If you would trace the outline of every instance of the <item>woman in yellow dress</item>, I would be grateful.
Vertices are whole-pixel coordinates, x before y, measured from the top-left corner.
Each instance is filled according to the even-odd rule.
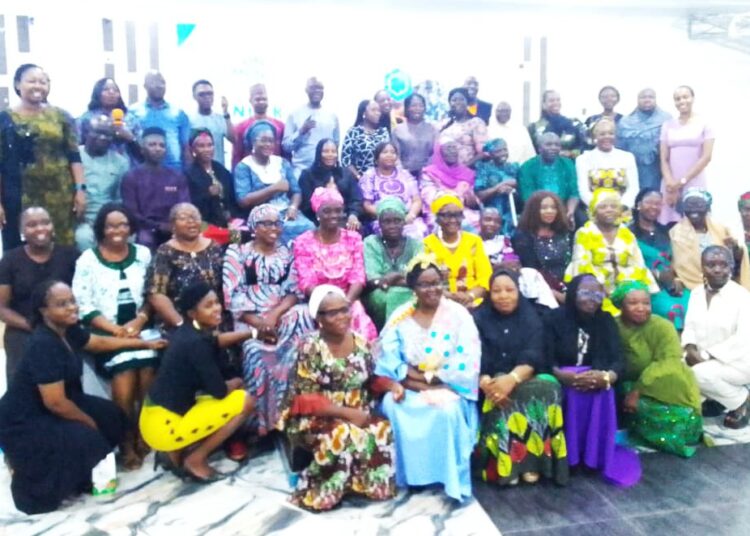
[[[432,254],[443,271],[449,285],[448,291],[445,296],[469,308],[480,304],[488,289],[488,282],[493,269],[485,252],[481,236],[461,230],[464,207],[462,201],[454,195],[445,194],[436,198],[430,205],[431,213],[435,215],[438,226],[434,233],[427,236],[424,240],[425,253]]]
[[[622,202],[620,194],[615,189],[601,188],[594,192],[589,208],[589,221],[576,232],[572,259],[566,271],[565,281],[569,282],[576,276],[582,274],[591,274],[603,285],[607,295],[604,300],[602,309],[616,316],[620,312],[608,298],[620,282],[628,280],[640,281],[648,287],[650,293],[657,293],[659,288],[651,273],[646,266],[635,236],[626,225],[622,224]]]

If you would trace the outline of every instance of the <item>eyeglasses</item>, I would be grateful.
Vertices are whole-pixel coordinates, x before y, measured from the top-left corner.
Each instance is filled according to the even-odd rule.
[[[601,291],[594,291],[586,289],[580,289],[576,292],[578,297],[584,299],[590,299],[595,301],[602,302],[605,296],[605,293]]]
[[[327,310],[319,310],[317,314],[330,319],[340,315],[348,314],[350,311],[350,307],[351,306],[347,305],[340,308]]]
[[[444,220],[452,219],[455,220],[459,220],[463,219],[464,215],[463,212],[457,211],[459,212],[438,212],[437,217]]]
[[[282,228],[283,226],[283,222],[279,220],[263,220],[255,223],[256,226],[258,226],[266,228],[273,228],[271,227]]]
[[[184,223],[200,222],[202,220],[201,219],[200,215],[180,215],[175,217],[175,220]]]

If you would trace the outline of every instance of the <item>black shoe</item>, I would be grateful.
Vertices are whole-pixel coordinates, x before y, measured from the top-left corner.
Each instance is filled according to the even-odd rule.
[[[723,414],[726,409],[723,405],[713,400],[710,399],[703,402],[702,407],[702,415],[705,417],[717,417]]]
[[[224,479],[228,476],[222,472],[215,471],[210,475],[206,477],[202,477],[190,471],[187,467],[183,466],[182,469],[183,480],[189,480],[196,483],[203,484],[208,484],[216,482]]]

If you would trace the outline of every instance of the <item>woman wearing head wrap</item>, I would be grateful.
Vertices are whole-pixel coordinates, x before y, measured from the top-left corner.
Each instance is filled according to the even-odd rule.
[[[634,235],[621,221],[622,206],[620,194],[615,190],[602,188],[594,192],[589,208],[589,221],[576,232],[572,259],[566,271],[565,280],[569,281],[579,274],[591,274],[603,285],[606,295],[602,309],[615,315],[619,312],[612,304],[608,296],[612,293],[619,282],[630,279],[640,281],[647,285],[652,293],[658,292],[659,288],[651,273],[646,266]]]
[[[310,203],[319,223],[318,228],[301,234],[293,243],[294,266],[298,276],[298,287],[308,297],[316,286],[323,284],[331,284],[343,289],[352,305],[353,329],[370,342],[377,337],[375,326],[359,300],[366,283],[362,238],[358,232],[342,228],[341,223],[345,216],[344,200],[335,185],[327,187],[318,187],[311,196]]]
[[[443,194],[451,194],[459,198],[462,202],[466,227],[478,231],[479,212],[478,212],[479,202],[474,193],[475,174],[472,169],[459,163],[458,144],[449,138],[441,137],[436,144],[431,164],[424,168],[422,174],[420,182],[420,192],[423,203],[423,211],[429,227],[434,228],[434,214],[431,210],[432,203]]]
[[[581,154],[586,142],[586,126],[577,119],[571,119],[562,115],[560,94],[554,90],[546,90],[542,98],[540,119],[528,125],[529,133],[538,153],[540,149],[540,137],[547,132],[555,133],[560,139],[561,147],[560,155],[574,160]]]
[[[191,202],[199,209],[204,222],[219,227],[225,228],[231,220],[242,217],[242,212],[237,204],[234,188],[234,180],[231,173],[219,162],[213,159],[214,151],[214,139],[209,129],[199,129],[193,131],[189,140],[193,161],[190,167],[186,172]]]
[[[440,129],[440,136],[451,140],[458,144],[458,162],[465,166],[472,166],[484,155],[483,146],[487,139],[487,125],[481,118],[473,116],[468,110],[469,98],[467,90],[462,87],[451,89],[448,95],[450,109],[448,118],[444,121]]]
[[[559,382],[547,373],[543,324],[533,307],[522,295],[518,273],[501,268],[493,273],[489,281],[490,296],[473,314],[482,345],[480,388],[484,395],[481,413],[482,426],[474,459],[474,474],[483,480],[501,485],[518,483],[519,477],[530,483],[536,482],[541,474],[561,484],[567,483],[568,475],[562,408],[562,395]]]
[[[394,310],[414,296],[412,292],[405,284],[405,267],[414,256],[423,250],[423,241],[405,235],[406,206],[398,197],[386,197],[377,203],[377,213],[380,235],[370,235],[364,239],[364,260],[368,286],[370,290],[365,299],[365,305],[377,326],[381,328]]]
[[[202,281],[186,286],[181,292],[179,302],[185,321],[173,334],[156,377],[144,401],[139,422],[140,431],[146,443],[159,453],[157,459],[163,467],[180,476],[186,476],[200,483],[210,483],[224,477],[207,463],[208,456],[223,444],[247,419],[254,408],[254,400],[244,389],[242,378],[223,379],[218,363],[220,350],[248,339],[257,333],[249,330],[217,334],[222,318],[222,307],[220,299],[212,288]],[[197,443],[197,447],[186,453],[186,447]]]
[[[439,266],[446,271],[449,288],[445,296],[467,307],[472,307],[480,303],[486,292],[487,282],[492,271],[490,262],[485,252],[481,237],[476,234],[461,230],[461,223],[464,216],[463,205],[460,199],[453,195],[446,194],[433,200],[431,209],[436,218],[438,226],[437,230],[424,239],[425,251],[434,255]]]
[[[730,248],[734,256],[734,280],[746,288],[750,290],[750,265],[746,248],[741,247],[728,227],[715,221],[709,214],[712,202],[712,195],[703,189],[689,188],[683,193],[682,206],[685,216],[669,230],[669,235],[672,243],[674,258],[674,267],[678,278],[691,290],[704,284],[701,263],[701,254],[709,245],[721,245]]]
[[[625,365],[615,320],[600,307],[606,296],[603,286],[591,274],[580,274],[568,284],[564,306],[552,312],[544,318],[546,352],[554,375],[563,386],[564,427],[569,466],[577,466],[582,463],[589,468],[601,470],[606,480],[620,487],[628,487],[637,483],[641,476],[640,463],[636,453],[616,445],[617,415],[614,389],[624,372]]]
[[[236,329],[256,328],[259,338],[246,341],[242,347],[243,376],[248,390],[256,399],[256,410],[249,424],[254,432],[262,437],[276,428],[280,417],[281,407],[287,391],[287,378],[295,362],[297,344],[301,336],[314,329],[312,319],[307,312],[304,294],[299,291],[291,250],[279,240],[283,224],[280,213],[272,204],[261,204],[251,211],[248,224],[254,233],[254,240],[247,243],[230,245],[225,252],[223,271],[224,306],[232,313]]]
[[[639,186],[638,173],[634,156],[630,153],[615,147],[616,131],[615,122],[607,118],[602,118],[594,125],[592,130],[596,146],[592,149],[586,151],[575,160],[578,190],[581,203],[589,205],[594,191],[599,188],[611,188],[617,190],[622,197],[623,204],[627,207],[632,209]]]
[[[300,209],[306,217],[312,221],[316,220],[315,213],[310,203],[314,191],[319,187],[335,186],[344,200],[345,224],[349,230],[359,230],[362,207],[362,196],[358,182],[348,169],[344,168],[339,164],[337,144],[333,139],[327,138],[317,143],[313,165],[308,169],[303,170],[300,176],[299,182],[302,198]]]
[[[750,254],[750,191],[741,195],[738,202],[738,207],[742,222],[744,233],[744,239],[747,250]]]
[[[521,166],[517,163],[508,163],[508,146],[504,140],[498,138],[488,141],[484,146],[482,151],[490,157],[479,161],[476,165],[476,176],[474,186],[474,191],[477,197],[485,207],[491,207],[496,209],[500,212],[503,222],[502,233],[510,236],[515,228],[513,215],[516,211],[511,211],[511,203],[515,203],[515,191],[517,187],[517,177]]]
[[[611,297],[614,305],[621,310],[621,315],[616,320],[625,356],[625,368],[620,385],[621,394],[625,394],[623,408],[626,413],[625,423],[633,435],[651,447],[685,457],[690,457],[697,451],[693,445],[699,441],[702,433],[701,402],[699,388],[692,370],[682,361],[683,352],[678,334],[669,321],[651,314],[651,297],[646,286],[639,281],[626,281],[617,286]]]
[[[285,245],[304,232],[314,228],[314,224],[298,211],[302,198],[300,188],[291,165],[285,160],[273,153],[276,136],[275,126],[266,121],[258,121],[245,132],[245,147],[250,147],[252,153],[241,160],[234,170],[234,179],[237,201],[241,208],[246,211],[265,202],[276,207],[284,223],[281,240]]]
[[[467,500],[472,496],[470,460],[478,429],[476,405],[481,352],[477,329],[469,312],[453,301],[443,298],[444,279],[434,257],[424,254],[414,258],[407,269],[406,282],[416,295],[416,301],[400,307],[391,315],[381,337],[381,346],[374,373],[400,383],[406,391],[402,398],[387,393],[383,399],[381,409],[393,426],[396,450],[396,478],[398,486],[441,484],[447,496],[459,501]]]
[[[403,398],[403,387],[398,383],[384,379],[374,379],[374,359],[368,344],[351,326],[352,321],[351,304],[342,290],[336,286],[323,284],[315,288],[310,295],[310,312],[320,329],[308,335],[300,346],[285,414],[284,429],[290,441],[294,457],[300,450],[306,453],[310,464],[302,471],[291,501],[298,506],[316,511],[329,510],[336,506],[347,493],[355,492],[374,500],[387,500],[395,495],[393,460],[393,437],[389,421],[373,414],[375,397],[384,390],[390,391],[397,400]],[[298,460],[292,459],[293,467]]]
[[[422,202],[417,181],[409,172],[398,167],[399,154],[395,144],[388,142],[380,143],[375,149],[374,154],[375,166],[366,171],[360,179],[360,184],[363,200],[363,213],[370,218],[377,217],[377,205],[380,201],[388,199],[396,199],[403,203],[407,208],[404,231],[407,236],[421,240],[427,233],[427,227],[421,216],[422,208]],[[373,232],[378,233],[379,228],[377,220],[372,223]]]

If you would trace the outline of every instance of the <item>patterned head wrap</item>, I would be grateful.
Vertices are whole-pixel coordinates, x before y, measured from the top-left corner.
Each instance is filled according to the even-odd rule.
[[[342,289],[333,285],[328,284],[324,284],[316,287],[311,293],[308,304],[310,314],[314,318],[316,318],[319,311],[320,306],[322,302],[328,295],[333,294],[346,299],[346,295]]]
[[[436,215],[444,206],[452,204],[457,206],[463,211],[464,206],[462,201],[456,196],[452,194],[443,194],[438,197],[431,203],[430,208],[432,214]]]
[[[270,217],[279,217],[279,212],[277,208],[267,203],[266,204],[262,204],[253,208],[249,215],[247,222],[250,229],[254,230],[259,222],[267,220]]]
[[[606,200],[614,199],[621,203],[621,196],[618,191],[610,188],[599,188],[594,191],[591,202],[589,205],[589,216],[592,221],[595,216],[595,211],[599,204]]]
[[[741,195],[738,201],[738,208],[740,209],[746,204],[750,203],[750,191]]]
[[[682,202],[685,203],[687,199],[692,198],[698,198],[702,199],[706,202],[709,209],[711,208],[712,202],[712,195],[707,191],[700,188],[692,187],[686,189],[683,194],[682,198]]]
[[[619,284],[612,293],[610,299],[613,305],[619,309],[621,306],[626,296],[631,292],[640,290],[649,293],[649,286],[642,282],[637,280],[626,280]]]
[[[313,212],[317,213],[322,206],[336,204],[334,205],[344,206],[344,200],[337,188],[331,187],[317,187],[312,194],[310,202]]]
[[[406,206],[400,198],[392,196],[381,199],[376,205],[376,214],[378,218],[385,212],[392,212],[404,217],[405,217],[408,211]]]
[[[192,129],[189,139],[189,145],[192,146],[198,139],[205,138],[210,138],[213,142],[213,136],[209,129],[203,128],[197,129]]]
[[[275,139],[277,135],[276,129],[273,124],[265,120],[261,120],[254,123],[244,134],[243,141],[247,148],[252,148],[253,142],[257,139],[259,135],[266,131],[270,131]]]
[[[483,148],[483,152],[490,153],[500,148],[507,147],[507,143],[502,138],[497,138],[488,141],[484,144]]]

